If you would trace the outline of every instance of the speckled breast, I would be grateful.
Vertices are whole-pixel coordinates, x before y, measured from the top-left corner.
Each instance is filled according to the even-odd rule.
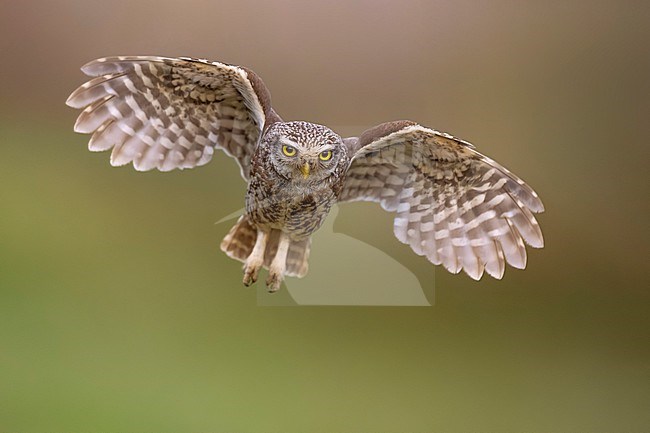
[[[262,230],[279,229],[290,235],[292,239],[299,240],[308,237],[321,226],[331,207],[337,200],[331,188],[308,191],[304,190],[298,193],[288,185],[280,185],[271,187],[253,179],[249,185],[246,203],[246,211],[252,223]]]

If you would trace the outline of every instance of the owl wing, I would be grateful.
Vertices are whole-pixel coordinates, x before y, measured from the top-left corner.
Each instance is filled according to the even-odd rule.
[[[240,166],[243,178],[248,179],[250,159],[264,126],[281,119],[271,108],[269,92],[260,78],[250,69],[217,62],[187,58],[177,58],[133,56],[101,58],[82,66],[83,73],[95,77],[74,91],[67,100],[67,105],[76,108],[84,108],[77,120],[74,128],[76,132],[92,134],[89,144],[90,151],[102,151],[112,149],[111,164],[117,166],[133,163],[136,170],[145,171],[155,168],[162,171],[195,167],[208,163],[216,147],[236,159]]]
[[[433,264],[441,264],[452,273],[458,273],[462,268],[472,279],[480,279],[484,271],[496,278],[502,278],[506,261],[515,268],[523,269],[526,264],[526,251],[524,241],[534,248],[543,248],[543,236],[533,213],[545,210],[537,194],[522,180],[498,163],[476,151],[473,145],[450,135],[430,129],[409,121],[388,122],[366,131],[357,139],[346,139],[345,143],[353,155],[339,201],[377,201],[385,210],[395,212],[394,233],[398,240],[409,245],[418,255],[425,255]]]

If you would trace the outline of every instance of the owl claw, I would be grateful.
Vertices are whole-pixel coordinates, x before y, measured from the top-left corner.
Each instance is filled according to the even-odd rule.
[[[283,280],[286,267],[286,261],[291,238],[281,232],[276,253],[269,267],[269,275],[266,281],[267,288],[270,293],[278,291]]]
[[[273,293],[278,291],[280,288],[283,278],[282,274],[271,271],[270,270],[266,283],[269,293]]]
[[[243,270],[244,270],[243,284],[248,287],[249,286],[257,281],[259,271],[262,267],[264,262],[264,254],[267,238],[267,233],[259,231],[253,250],[248,257],[245,262]]]
[[[261,266],[256,266],[252,265],[252,266],[247,264],[244,268],[244,272],[243,283],[247,287],[256,282],[258,278],[259,270]]]

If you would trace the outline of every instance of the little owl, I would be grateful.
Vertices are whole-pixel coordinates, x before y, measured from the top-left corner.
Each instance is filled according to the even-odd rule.
[[[374,126],[357,137],[343,138],[325,126],[302,121],[284,122],[271,106],[270,95],[262,80],[251,69],[202,59],[133,56],[102,58],[86,64],[81,70],[94,78],[79,87],[66,101],[69,106],[82,109],[74,128],[77,132],[91,134],[90,151],[112,150],[110,164],[119,166],[131,163],[138,171],[183,169],[207,164],[217,148],[235,159],[248,186],[244,213],[221,242],[221,249],[230,257],[244,262],[244,285],[254,283],[262,266],[270,271],[266,283],[270,291],[276,291],[285,276],[303,277],[307,274],[311,235],[320,227],[334,203],[357,201],[375,201],[386,211],[395,212],[394,233],[398,240],[409,245],[414,252],[456,274],[462,269],[473,279],[480,279],[484,272],[499,279],[504,275],[505,262],[522,270],[526,264],[525,242],[536,249],[543,246],[542,233],[533,213],[545,210],[537,194],[517,176],[493,160],[479,153],[470,143],[411,121],[394,121]]]

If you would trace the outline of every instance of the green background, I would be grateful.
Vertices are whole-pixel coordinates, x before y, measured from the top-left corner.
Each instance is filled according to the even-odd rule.
[[[650,51],[647,2],[288,2],[159,2],[0,2],[0,432],[648,432],[650,391],[648,231],[648,136]],[[354,135],[378,122],[406,118],[461,136],[523,177],[539,192],[548,210],[539,217],[548,246],[530,252],[528,270],[508,269],[502,282],[485,277],[479,282],[437,269],[434,307],[259,307],[256,290],[242,288],[240,265],[219,252],[218,245],[229,226],[213,222],[242,206],[245,188],[235,164],[220,153],[206,168],[172,173],[137,173],[130,167],[110,168],[107,155],[87,152],[87,137],[71,132],[76,113],[63,105],[68,94],[84,80],[78,68],[93,58],[122,54],[192,55],[249,66],[262,76],[274,95],[274,106],[285,119],[303,119],[329,125],[344,135]],[[371,203],[343,207],[337,223],[345,232],[372,237],[417,269],[430,266],[392,238],[390,216]],[[366,265],[348,278],[354,285],[372,279],[376,269]]]

